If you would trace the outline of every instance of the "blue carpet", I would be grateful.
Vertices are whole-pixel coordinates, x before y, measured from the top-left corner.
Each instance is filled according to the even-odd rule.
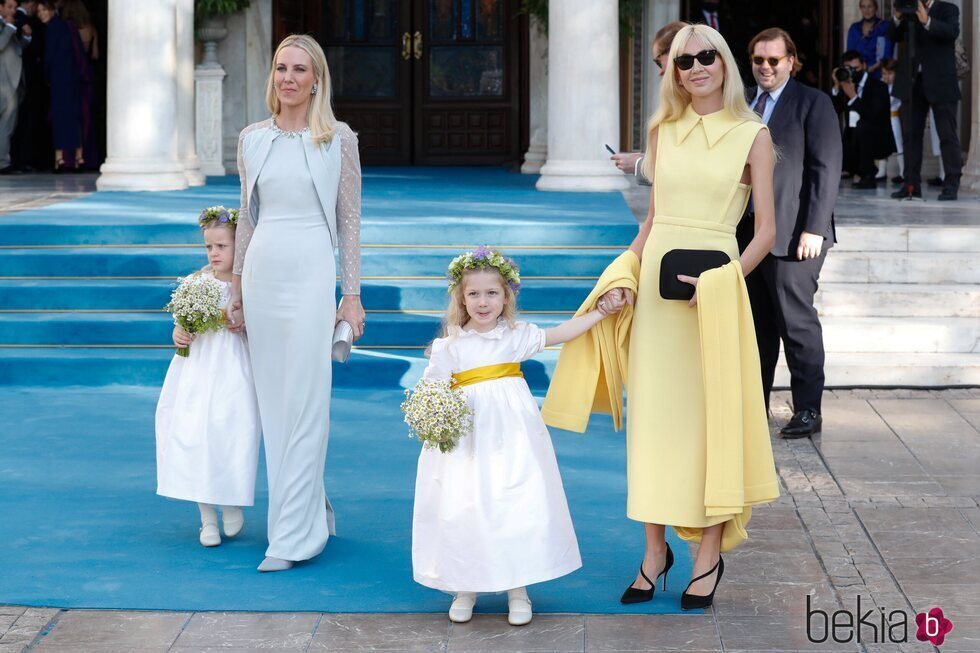
[[[0,399],[5,428],[0,447],[0,510],[4,548],[0,561],[0,603],[57,607],[192,610],[371,612],[442,612],[448,608],[447,596],[413,583],[410,556],[412,499],[418,445],[408,438],[398,410],[401,394],[396,390],[336,389],[332,406],[334,423],[326,474],[328,491],[338,513],[338,533],[321,556],[286,573],[262,575],[254,571],[264,552],[266,503],[264,465],[260,469],[256,507],[247,509],[244,534],[211,550],[197,544],[198,516],[196,506],[155,496],[153,413],[158,391],[155,387],[110,386],[101,388],[5,388]],[[598,416],[585,436],[552,431],[585,566],[567,577],[530,588],[537,612],[594,613],[675,613],[692,564],[685,545],[671,536],[677,559],[666,595],[658,593],[653,603],[622,607],[617,599],[636,571],[642,552],[642,529],[625,517],[624,434],[613,432],[608,416]],[[482,599],[478,611],[505,612],[505,595]]]
[[[567,193],[535,191],[536,175],[522,175],[499,168],[371,168],[363,170],[362,242],[369,244],[438,244],[467,245],[485,243],[500,245],[627,245],[636,233],[636,222],[620,193]],[[207,185],[180,191],[156,192],[100,192],[61,203],[4,216],[0,229],[0,246],[139,243],[148,244],[200,244],[195,221],[197,213],[206,206],[220,203],[233,208],[239,204],[239,181],[237,176],[209,177]]]

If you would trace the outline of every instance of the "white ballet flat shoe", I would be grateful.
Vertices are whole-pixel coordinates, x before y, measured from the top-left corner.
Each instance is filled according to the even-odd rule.
[[[454,599],[449,610],[449,617],[452,622],[457,623],[465,623],[471,620],[476,601],[476,594],[471,592],[459,592]]]
[[[244,518],[242,508],[232,509],[224,508],[222,511],[222,523],[225,536],[229,538],[233,538],[239,534],[242,530],[244,525]]]
[[[531,622],[533,614],[530,600],[524,592],[523,595],[512,595],[509,591],[508,604],[509,611],[508,614],[508,623],[513,626],[522,626]]]
[[[258,567],[258,571],[263,572],[272,572],[288,570],[294,566],[294,562],[271,557],[266,557]]]
[[[200,529],[199,540],[201,545],[207,547],[213,547],[221,544],[221,537],[216,523],[204,523]]]

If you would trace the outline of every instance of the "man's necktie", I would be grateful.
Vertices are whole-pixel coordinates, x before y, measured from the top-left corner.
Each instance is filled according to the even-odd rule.
[[[764,115],[770,95],[766,92],[763,92],[756,103],[753,109],[761,119]]]

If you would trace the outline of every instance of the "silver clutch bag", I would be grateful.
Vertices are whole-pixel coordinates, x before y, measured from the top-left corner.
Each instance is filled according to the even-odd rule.
[[[346,363],[349,357],[353,342],[353,330],[350,324],[346,320],[342,320],[336,324],[333,336],[331,354],[333,360],[342,363]]]

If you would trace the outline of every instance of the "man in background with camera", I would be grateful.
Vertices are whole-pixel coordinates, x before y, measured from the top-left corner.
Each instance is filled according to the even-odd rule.
[[[890,97],[887,85],[867,73],[861,53],[850,49],[842,55],[841,67],[834,69],[832,76],[833,85],[832,94],[836,111],[843,115],[843,169],[860,176],[851,187],[859,189],[876,189],[877,159],[885,159],[896,150],[890,122]]]
[[[901,109],[905,135],[905,182],[902,189],[892,194],[894,198],[902,199],[912,197],[921,198],[921,168],[923,153],[923,138],[927,114],[932,108],[945,171],[944,187],[938,199],[942,201],[956,200],[961,176],[962,160],[955,109],[961,97],[956,74],[955,43],[960,31],[958,6],[939,0],[896,0],[893,5],[893,21],[888,30],[889,38],[902,46],[898,71],[891,95],[903,101]]]

